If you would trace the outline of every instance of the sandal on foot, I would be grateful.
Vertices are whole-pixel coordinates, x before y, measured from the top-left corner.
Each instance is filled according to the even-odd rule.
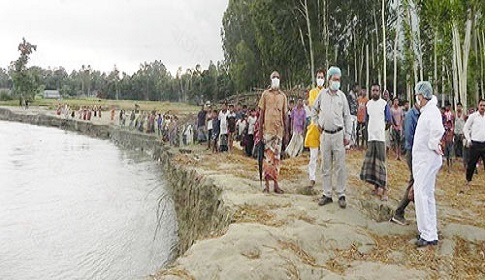
[[[267,187],[263,189],[263,193],[269,193],[269,188]]]
[[[275,188],[274,191],[275,193],[280,194],[284,194],[284,191],[283,190],[279,188]]]
[[[312,188],[315,186],[315,180],[310,180],[310,185],[307,187]]]

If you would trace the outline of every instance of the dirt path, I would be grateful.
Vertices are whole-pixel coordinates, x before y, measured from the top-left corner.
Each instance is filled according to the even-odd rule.
[[[260,187],[256,161],[246,157],[238,149],[232,154],[213,154],[205,150],[205,146],[193,145],[191,154],[180,154],[175,158],[180,164],[194,169],[200,174],[211,179],[225,190],[222,195],[224,203],[237,210],[234,222],[222,236],[196,242],[171,268],[159,272],[153,279],[427,279],[479,279],[485,272],[485,172],[482,168],[474,179],[472,189],[465,195],[456,195],[464,182],[464,169],[457,162],[449,175],[444,169],[439,174],[436,193],[440,239],[439,246],[416,250],[414,243],[417,231],[413,204],[408,207],[406,218],[412,223],[408,226],[400,226],[387,221],[402,195],[409,175],[405,162],[390,159],[388,163],[390,183],[390,201],[382,202],[368,193],[372,189],[358,178],[364,155],[360,150],[347,152],[348,186],[347,190],[348,206],[346,210],[340,209],[336,203],[322,207],[317,205],[321,192],[321,173],[317,179],[315,190],[309,192],[306,168],[309,154],[283,161],[281,175],[285,195],[263,194]]]

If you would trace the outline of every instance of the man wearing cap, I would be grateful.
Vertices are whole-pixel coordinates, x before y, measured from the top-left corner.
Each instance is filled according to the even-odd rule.
[[[337,179],[335,187],[336,193],[339,200],[339,205],[342,209],[346,207],[345,191],[346,187],[345,148],[345,146],[349,144],[352,131],[352,125],[348,103],[346,96],[340,89],[341,70],[337,67],[331,66],[327,73],[327,78],[329,82],[329,88],[322,90],[315,101],[312,107],[312,120],[317,126],[321,134],[320,141],[323,154],[323,195],[318,204],[322,206],[333,202],[332,197],[333,188],[332,185],[332,169],[334,169]]]
[[[308,166],[308,170],[310,183],[310,188],[314,187],[315,183],[316,175],[316,171],[318,155],[320,144],[320,132],[315,122],[311,122],[308,126],[305,138],[304,146],[310,149],[310,158]],[[316,74],[317,87],[313,89],[309,92],[308,100],[308,104],[309,108],[312,107],[318,95],[323,88],[325,83],[325,70],[319,69]],[[311,109],[310,110],[310,117],[311,115]]]
[[[443,152],[440,142],[444,132],[441,114],[437,106],[437,98],[431,93],[433,92],[431,84],[426,81],[421,81],[415,87],[415,93],[416,103],[419,103],[421,113],[417,123],[412,150],[412,167],[414,179],[414,196],[417,225],[419,233],[419,237],[416,243],[417,247],[424,247],[430,245],[434,245],[438,244],[437,223],[435,198],[434,194],[437,174],[442,165],[442,158]]]
[[[259,140],[264,142],[264,148],[263,175],[265,182],[265,187],[263,192],[269,192],[269,182],[271,179],[274,183],[274,193],[283,194],[283,190],[278,186],[278,177],[280,169],[281,159],[281,153],[283,141],[288,139],[287,122],[287,117],[288,105],[287,98],[284,92],[280,90],[280,76],[278,72],[274,71],[270,76],[271,82],[271,88],[263,92],[259,101],[258,106],[260,110],[259,127],[263,132],[259,134]]]
[[[468,189],[474,173],[479,157],[485,164],[485,99],[480,99],[479,104],[478,110],[469,116],[466,122],[463,130],[467,145],[469,148],[469,159],[467,164],[466,175],[466,184],[464,188],[461,192],[462,194]]]

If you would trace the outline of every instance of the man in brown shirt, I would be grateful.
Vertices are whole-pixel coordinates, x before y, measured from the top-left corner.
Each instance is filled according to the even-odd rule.
[[[269,182],[270,180],[274,181],[274,191],[282,195],[283,191],[278,185],[278,177],[280,169],[282,144],[283,140],[287,141],[288,137],[288,132],[285,128],[287,127],[287,120],[286,113],[288,110],[288,104],[286,94],[280,90],[280,76],[278,72],[274,71],[270,76],[271,82],[271,88],[263,92],[258,105],[260,110],[259,127],[262,128],[262,133],[260,133],[260,140],[264,140],[265,146],[263,168],[263,175],[265,182],[265,187],[263,192],[269,192]]]

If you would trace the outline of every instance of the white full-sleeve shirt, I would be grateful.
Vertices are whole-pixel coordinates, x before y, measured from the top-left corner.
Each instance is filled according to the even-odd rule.
[[[468,141],[485,142],[485,115],[481,115],[478,111],[469,116],[468,119],[465,124],[463,131],[464,135],[467,140]]]

